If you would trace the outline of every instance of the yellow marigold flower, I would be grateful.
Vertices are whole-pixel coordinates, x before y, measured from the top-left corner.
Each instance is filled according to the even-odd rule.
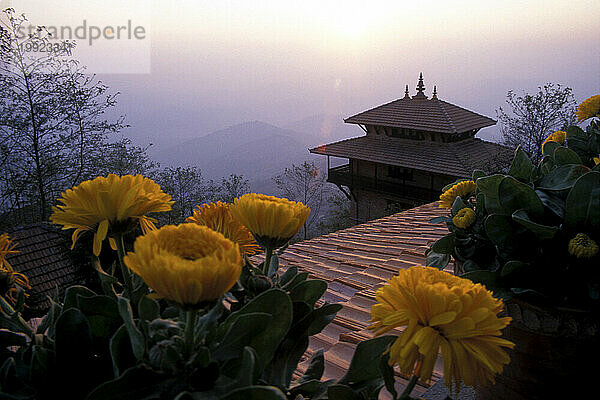
[[[17,285],[26,290],[31,288],[27,276],[14,270],[6,258],[9,254],[16,254],[20,252],[14,249],[17,245],[12,241],[7,233],[0,235],[0,294],[5,296],[13,304],[17,303],[15,295],[18,293],[18,288],[14,287]]]
[[[16,254],[19,252],[13,249],[16,247],[16,244],[12,241],[7,233],[0,234],[0,268],[3,269],[12,269],[12,268],[6,259],[7,256],[11,254]]]
[[[286,244],[301,228],[310,214],[310,208],[299,202],[290,201],[284,198],[279,198],[262,194],[250,193],[242,196],[234,200],[234,205],[231,210],[235,218],[248,228],[261,246],[266,247],[278,248]]]
[[[544,145],[550,141],[558,143],[563,146],[566,142],[567,135],[565,131],[558,130],[547,137],[542,144],[541,148],[543,153],[543,151]]]
[[[448,209],[452,207],[452,205],[458,196],[469,196],[476,192],[477,186],[475,182],[471,180],[460,182],[454,185],[449,189],[444,192],[440,197],[439,207]]]
[[[93,252],[96,256],[100,253],[102,242],[109,232],[122,233],[128,230],[138,221],[144,233],[156,229],[153,218],[146,217],[148,213],[155,212],[169,211],[173,203],[170,196],[162,191],[159,185],[153,181],[140,175],[133,176],[127,175],[122,177],[112,174],[107,177],[99,177],[84,182],[79,185],[65,191],[58,200],[64,204],[53,207],[53,213],[50,218],[53,223],[63,225],[63,230],[74,228],[72,238],[73,246],[82,232],[95,229],[93,248]]]
[[[454,225],[460,228],[465,229],[472,225],[476,219],[476,214],[472,209],[467,207],[462,209],[453,217],[452,221]]]
[[[137,238],[134,244],[134,251],[127,254],[124,258],[125,264],[142,278],[159,296],[187,307],[194,307],[203,302],[216,300],[229,290],[236,282],[241,272],[242,262],[239,246],[215,231],[205,226],[187,223],[176,226],[168,225]]]
[[[503,328],[511,321],[510,317],[499,318],[498,314],[503,306],[502,300],[497,299],[483,286],[432,267],[413,267],[401,271],[376,292],[377,303],[371,309],[371,329],[375,331],[376,337],[398,327],[407,326],[390,348],[390,365],[397,363],[404,374],[416,374],[423,380],[430,379],[440,348],[442,353],[445,385],[459,387],[462,380],[467,386],[485,385],[489,381],[494,382],[494,375],[501,372],[504,365],[511,361],[502,347],[512,348],[514,344],[499,337]]]
[[[250,231],[243,225],[234,218],[230,210],[231,204],[219,201],[216,203],[204,204],[198,207],[193,211],[193,215],[187,218],[185,221],[207,226],[212,229],[220,233],[240,246],[240,250],[243,254],[252,255],[258,252],[259,248]]]
[[[568,249],[570,254],[578,258],[590,258],[594,256],[598,253],[599,248],[596,242],[587,235],[582,233],[578,233],[574,238],[569,241]]]
[[[596,117],[600,115],[600,95],[596,95],[589,98],[584,101],[577,107],[576,114],[579,123],[585,120],[596,116]]]
[[[600,164],[600,155],[599,153],[599,157],[593,157],[593,161],[595,165],[596,165]]]

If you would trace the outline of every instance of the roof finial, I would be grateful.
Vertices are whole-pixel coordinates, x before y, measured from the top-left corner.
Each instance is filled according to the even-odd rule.
[[[433,96],[432,94],[432,99],[438,99],[437,94],[437,89],[436,85],[434,85]]]
[[[409,85],[406,85],[405,93],[404,98],[406,99],[410,99],[409,90]]]
[[[417,98],[426,99],[427,97],[424,93],[425,87],[423,82],[423,78],[422,73],[421,71],[419,78],[416,90],[417,90],[417,94],[412,98]]]

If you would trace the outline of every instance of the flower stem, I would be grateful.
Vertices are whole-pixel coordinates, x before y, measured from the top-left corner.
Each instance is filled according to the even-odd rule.
[[[266,277],[267,276],[270,268],[270,265],[273,252],[273,248],[271,246],[267,246],[265,249],[265,260],[263,266],[263,273]]]
[[[184,360],[188,360],[193,350],[194,344],[194,339],[195,329],[197,314],[197,310],[192,309],[186,311],[186,322],[184,334]]]
[[[123,259],[125,254],[124,242],[122,234],[116,234],[114,239],[115,239],[117,250],[120,268],[122,273],[125,286],[124,296],[130,299],[133,291],[131,279],[131,276],[128,269],[124,263]]]
[[[398,400],[406,400],[410,399],[410,394],[418,381],[418,375],[413,375],[404,390],[398,398]]]

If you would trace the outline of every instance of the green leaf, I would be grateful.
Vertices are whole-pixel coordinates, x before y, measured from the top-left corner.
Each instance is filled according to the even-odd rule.
[[[501,276],[506,276],[511,274],[523,268],[528,266],[528,264],[524,263],[524,262],[512,260],[513,261],[508,261],[503,267],[501,272]]]
[[[490,289],[495,287],[499,275],[495,272],[483,270],[475,271],[465,273],[460,277],[463,278],[468,279],[475,283],[480,283],[486,286],[486,288]]]
[[[462,209],[468,207],[464,202],[460,196],[457,196],[452,205],[451,210],[451,215],[454,216]]]
[[[562,165],[551,171],[541,179],[538,185],[538,189],[554,191],[558,191],[570,189],[578,178],[590,170],[588,168],[582,165]]]
[[[321,332],[328,324],[332,322],[336,315],[342,308],[342,304],[325,304],[320,307],[316,309],[312,310],[309,316],[312,320],[307,330],[307,334],[310,336],[315,335]]]
[[[451,220],[450,218],[445,216],[440,216],[442,217],[437,217],[430,219],[429,223],[430,222],[432,224],[436,224],[449,222]]]
[[[304,281],[308,279],[309,273],[307,272],[301,272],[296,275],[295,275],[291,281],[284,285],[281,285],[281,288],[286,290],[290,290],[294,288],[297,285]]]
[[[517,238],[515,237],[515,233],[511,223],[512,217],[498,214],[490,214],[485,220],[484,224],[486,233],[488,237],[496,246],[503,247],[515,247]]]
[[[564,219],[565,207],[565,200],[552,192],[548,193],[542,190],[536,190],[536,193],[546,208],[556,215],[560,220]]]
[[[255,312],[238,315],[234,322],[230,324],[228,329],[223,338],[212,353],[212,358],[216,361],[222,361],[234,358],[239,357],[245,346],[251,345],[252,341],[262,332],[266,330],[272,318],[271,314],[264,312]]]
[[[376,338],[364,341],[359,343],[356,348],[348,370],[344,376],[339,382],[350,384],[367,381],[381,377],[381,372],[379,366],[379,362],[382,355],[397,338],[393,336],[381,336]]]
[[[54,329],[55,323],[60,314],[61,314],[62,308],[59,304],[50,299],[51,305],[47,313],[38,327],[37,326],[36,333],[39,334],[44,334],[48,329],[48,337],[54,337]]]
[[[553,155],[554,151],[559,147],[561,147],[562,146],[558,143],[554,141],[547,141],[543,146],[543,154],[546,155]]]
[[[138,366],[127,369],[119,378],[104,383],[95,388],[86,398],[86,400],[111,400],[134,399],[146,399],[155,398],[166,387],[165,383],[169,378],[167,375],[158,373],[145,366]]]
[[[304,374],[300,377],[296,383],[300,383],[312,380],[320,380],[323,374],[325,365],[324,362],[324,353],[323,349],[320,349],[313,353],[311,357],[309,365]]]
[[[159,303],[147,296],[142,296],[138,304],[138,314],[142,320],[148,321],[152,321],[156,319],[160,318],[160,308]]]
[[[572,125],[566,129],[567,135],[567,141],[568,147],[580,155],[585,155],[590,151],[588,150],[589,144],[588,136],[579,126]]]
[[[504,212],[509,212],[510,214],[519,209],[525,209],[535,215],[539,215],[543,214],[543,204],[533,189],[529,186],[516,180],[516,179],[508,176],[502,179],[498,187],[498,197]]]
[[[290,297],[292,301],[301,301],[306,303],[313,308],[315,304],[321,297],[325,292],[327,288],[327,284],[325,281],[318,279],[311,279],[300,283],[293,288],[290,292]]]
[[[134,355],[138,361],[142,361],[145,351],[146,345],[144,336],[134,322],[132,310],[130,304],[129,299],[119,296],[118,299],[118,304],[119,312],[127,330],[131,344],[132,350]]]
[[[450,233],[435,241],[431,247],[431,252],[442,254],[452,254],[455,246],[456,241],[456,237],[455,233]]]
[[[429,266],[438,268],[443,269],[447,266],[450,261],[450,254],[446,254],[438,253],[431,251],[426,255],[426,265]]]
[[[342,384],[335,384],[330,386],[329,385],[327,392],[329,400],[363,400],[361,396],[357,393],[349,386]]]
[[[249,387],[239,388],[234,390],[221,397],[221,400],[288,400],[282,391],[277,388],[272,386],[247,386]]]
[[[83,297],[91,297],[96,296],[96,293],[84,286],[78,285],[74,285],[67,288],[65,292],[64,300],[63,305],[63,310],[67,310],[70,308],[77,308],[79,303],[77,298],[78,296]]]
[[[600,229],[600,172],[590,171],[578,179],[569,193],[566,200],[565,220],[565,224],[573,229]]]
[[[560,146],[555,149],[553,153],[553,159],[557,165],[582,164],[581,158],[577,154],[577,153],[570,149],[566,147]]]
[[[57,360],[62,367],[77,368],[82,368],[76,364],[83,363],[90,359],[92,352],[92,338],[91,329],[88,321],[84,314],[79,310],[75,308],[71,308],[63,312],[57,321],[54,346]]]
[[[549,226],[537,223],[532,221],[525,210],[516,210],[512,215],[512,219],[516,222],[524,226],[535,234],[539,239],[544,240],[552,239],[559,230],[559,226]]]
[[[122,325],[114,334],[110,339],[109,346],[112,362],[114,377],[118,378],[121,371],[124,371],[135,364],[136,360],[131,347],[131,343],[129,339],[125,325]]]
[[[299,269],[295,266],[291,266],[287,268],[287,269],[281,276],[279,280],[280,287],[281,286],[283,286],[290,282],[297,274]]]
[[[508,174],[518,180],[526,182],[529,182],[534,168],[534,166],[527,154],[522,150],[521,145],[515,150],[515,155],[512,161]]]
[[[500,204],[499,199],[498,190],[500,183],[505,176],[500,174],[491,175],[479,178],[476,182],[478,188],[485,196],[485,206],[488,213],[498,213],[502,211],[502,207]]]
[[[55,372],[56,368],[55,352],[38,345],[33,346],[30,374],[30,378],[31,382],[35,382],[43,387],[47,385]]]
[[[487,175],[485,171],[476,169],[476,170],[473,171],[472,176],[472,180],[476,182],[477,180],[478,179],[486,176]]]
[[[265,369],[263,377],[270,384],[283,388],[289,387],[293,374],[296,368],[308,346],[309,340],[307,335],[295,335],[295,337],[286,337],[279,345],[272,361]]]
[[[395,379],[393,367],[389,365],[389,353],[385,353],[387,354],[383,354],[380,360],[380,368],[382,375],[384,379],[385,386],[387,390],[392,396],[393,399],[396,399],[398,395],[395,386]]]
[[[257,353],[261,360],[262,365],[267,365],[272,359],[278,345],[283,339],[290,328],[292,321],[292,303],[290,298],[284,291],[275,288],[265,291],[253,299],[241,309],[236,312],[231,314],[225,322],[236,315],[241,315],[250,313],[261,312],[269,313],[272,317],[268,328],[263,331],[253,339],[251,345]]]

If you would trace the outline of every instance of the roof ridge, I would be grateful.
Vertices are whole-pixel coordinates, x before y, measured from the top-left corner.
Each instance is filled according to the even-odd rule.
[[[383,107],[402,100],[406,100],[405,98],[399,98],[394,100],[393,100],[375,107],[365,110],[349,117],[342,120],[346,123],[350,118],[353,118],[370,111]],[[408,100],[411,100],[410,97]]]
[[[457,133],[457,129],[442,103],[447,103],[436,98],[436,103],[437,101],[438,105],[442,111],[453,131],[453,133]]]

